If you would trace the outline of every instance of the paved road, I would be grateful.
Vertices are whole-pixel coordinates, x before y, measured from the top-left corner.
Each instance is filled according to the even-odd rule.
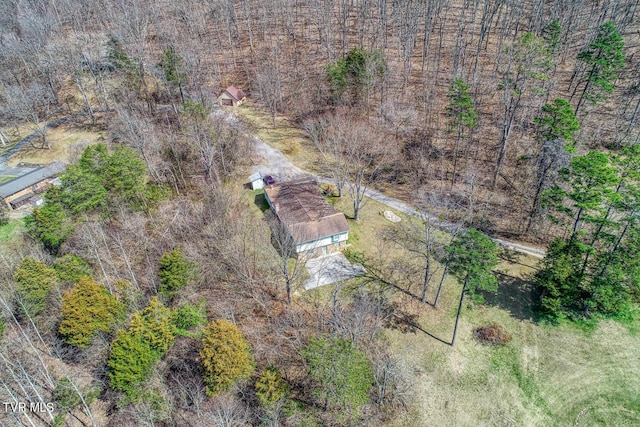
[[[228,122],[236,126],[246,135],[254,140],[256,153],[263,161],[254,167],[252,173],[260,172],[264,175],[272,175],[278,181],[307,177],[314,178],[320,181],[335,184],[332,179],[316,175],[301,169],[293,164],[282,152],[270,146],[258,137],[247,130],[245,126],[234,118],[229,117]],[[368,189],[365,195],[405,214],[417,217],[421,215],[415,207],[373,189]],[[539,258],[544,258],[545,250],[540,248],[496,238],[492,238],[497,245],[509,250]],[[441,221],[434,217],[429,219],[440,228],[446,231],[451,232],[459,230],[459,226],[454,224]]]

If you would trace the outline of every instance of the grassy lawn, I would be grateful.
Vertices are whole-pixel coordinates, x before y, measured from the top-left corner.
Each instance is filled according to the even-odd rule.
[[[400,292],[396,293],[403,309],[423,331],[405,332],[398,329],[386,329],[386,337],[397,355],[408,359],[415,368],[414,405],[408,417],[398,422],[410,425],[515,425],[519,426],[576,425],[580,426],[603,425],[640,425],[640,376],[638,322],[629,327],[613,321],[603,321],[596,327],[591,329],[571,324],[553,326],[541,323],[533,309],[535,299],[529,278],[536,268],[538,259],[520,254],[503,253],[495,270],[500,284],[498,294],[484,294],[485,305],[475,305],[467,300],[464,305],[455,347],[450,347],[434,338],[450,343],[461,286],[453,276],[446,280],[438,309],[423,304]],[[370,199],[363,209],[358,223],[348,219],[350,227],[350,244],[370,257],[400,255],[399,249],[385,246],[379,237],[384,228],[399,226],[388,221],[381,214],[388,207]],[[502,325],[513,338],[506,346],[491,347],[477,342],[473,337],[473,328],[495,323]],[[331,200],[335,207],[350,216],[352,212],[349,198]],[[331,289],[317,289],[309,299],[329,299]],[[432,283],[428,299],[432,301],[437,283]],[[404,222],[417,220],[396,212]],[[441,277],[436,273],[435,282]]]
[[[0,242],[7,242],[17,235],[20,231],[24,229],[24,222],[21,218],[20,220],[10,220],[8,224],[0,226]]]
[[[55,161],[61,161],[69,164],[75,156],[79,156],[86,145],[96,144],[102,136],[98,133],[65,125],[61,126],[47,131],[47,138],[51,145],[51,149],[38,149],[34,148],[29,144],[25,145],[19,152],[9,158],[8,164],[14,166],[22,162],[38,164],[46,164]]]
[[[236,110],[238,117],[248,126],[250,130],[268,144],[273,147],[279,150],[297,166],[305,170],[318,174],[322,174],[322,161],[321,156],[315,146],[306,136],[302,130],[298,128],[292,123],[282,116],[276,116],[275,121],[275,127],[269,114],[258,106],[253,105],[248,102]]]

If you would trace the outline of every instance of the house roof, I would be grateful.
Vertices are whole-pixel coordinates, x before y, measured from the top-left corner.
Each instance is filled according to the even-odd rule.
[[[55,176],[66,169],[66,165],[61,162],[53,162],[47,166],[41,167],[11,180],[0,185],[0,198],[5,198],[21,191],[32,185],[44,180]]]
[[[240,89],[232,85],[225,89],[226,92],[235,99],[239,101],[246,97],[246,94]]]
[[[286,227],[296,244],[313,241],[349,231],[349,227],[343,213],[337,211],[327,203],[321,194],[316,181],[305,179],[276,184],[265,189],[278,217]]]

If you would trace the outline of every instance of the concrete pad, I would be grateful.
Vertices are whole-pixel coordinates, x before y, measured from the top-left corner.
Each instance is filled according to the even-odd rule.
[[[315,288],[351,278],[364,274],[366,270],[359,264],[352,265],[342,253],[335,253],[323,257],[310,259],[305,263],[311,277],[303,283],[305,290],[309,290]]]

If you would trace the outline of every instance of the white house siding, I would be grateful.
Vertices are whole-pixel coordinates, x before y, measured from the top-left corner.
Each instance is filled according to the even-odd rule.
[[[316,249],[320,248],[334,244],[345,242],[348,238],[348,232],[337,234],[337,241],[332,240],[334,236],[330,236],[317,240],[311,242],[307,242],[296,245],[296,252],[299,253]]]

